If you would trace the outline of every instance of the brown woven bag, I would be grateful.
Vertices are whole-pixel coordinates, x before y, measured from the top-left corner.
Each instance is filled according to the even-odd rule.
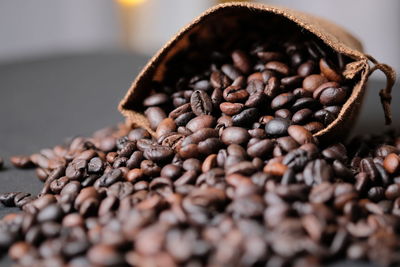
[[[343,106],[337,118],[325,128],[314,135],[321,141],[341,138],[349,133],[359,112],[365,91],[368,78],[374,71],[379,69],[386,75],[387,83],[385,88],[380,91],[380,97],[385,116],[386,124],[391,124],[391,111],[390,107],[391,97],[391,89],[394,83],[396,75],[393,69],[387,65],[379,63],[372,57],[363,53],[361,43],[346,31],[340,27],[323,19],[300,12],[285,8],[251,3],[229,3],[216,6],[208,10],[185,27],[166,44],[147,64],[134,81],[119,105],[119,109],[126,118],[127,123],[143,127],[154,135],[145,116],[141,113],[143,100],[150,92],[152,80],[163,81],[167,62],[183,49],[187,49],[190,44],[189,37],[192,33],[197,33],[207,39],[208,35],[207,26],[214,23],[230,25],[231,21],[239,17],[250,16],[254,14],[265,16],[266,23],[276,23],[278,28],[280,22],[290,23],[298,26],[300,31],[307,31],[337,52],[349,57],[352,61],[346,65],[343,76],[348,79],[356,79],[355,85],[350,96]]]

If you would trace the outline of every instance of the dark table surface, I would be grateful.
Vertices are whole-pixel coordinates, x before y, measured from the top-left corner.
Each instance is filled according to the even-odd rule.
[[[80,135],[88,136],[94,131],[107,126],[114,125],[124,120],[117,109],[118,102],[124,95],[131,82],[146,62],[147,58],[122,52],[108,52],[79,55],[69,55],[0,65],[0,156],[5,159],[5,168],[0,173],[0,193],[14,191],[21,191],[36,194],[40,191],[42,184],[36,177],[34,171],[29,170],[23,171],[14,169],[9,162],[8,157],[19,154],[31,154],[43,148],[50,147],[63,142],[64,138]],[[366,133],[380,133],[388,128],[384,126],[383,113],[379,101],[378,92],[384,85],[384,81],[372,80],[369,85],[366,100],[353,134]],[[393,90],[393,127],[400,130],[400,90],[398,82]],[[330,266],[371,266],[370,264],[347,262],[340,262]],[[0,206],[0,218],[8,213],[19,211],[15,208],[7,208]],[[0,262],[0,266],[9,266],[12,262],[5,256]]]

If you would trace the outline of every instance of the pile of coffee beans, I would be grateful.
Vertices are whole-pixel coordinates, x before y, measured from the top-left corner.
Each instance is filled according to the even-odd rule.
[[[18,168],[36,167],[37,176],[45,183],[38,197],[22,192],[0,194],[0,201],[3,205],[20,207],[24,212],[5,216],[0,222],[0,253],[6,253],[20,266],[219,266],[316,266],[339,259],[370,260],[383,265],[400,264],[400,138],[394,133],[356,138],[345,145],[340,143],[320,144],[313,134],[323,129],[337,118],[354,85],[354,80],[345,80],[341,73],[349,59],[334,52],[304,32],[296,34],[265,34],[265,41],[260,41],[262,29],[247,26],[238,33],[225,32],[211,44],[202,42],[196,35],[190,37],[191,47],[178,53],[166,64],[163,82],[153,82],[141,106],[154,132],[139,128],[130,128],[124,125],[99,131],[89,138],[77,137],[62,145],[28,156],[15,156],[9,160]]]
[[[300,126],[289,126],[289,136],[277,139],[255,138],[240,127],[232,127],[225,130],[217,153],[213,153],[218,134],[214,129],[201,129],[183,139],[202,140],[194,148],[193,143],[181,146],[185,156],[162,144],[141,128],[132,129],[122,126],[117,129],[103,129],[90,138],[76,137],[66,144],[43,150],[28,157],[18,156],[11,159],[15,166],[23,168],[35,165],[38,177],[44,182],[43,190],[38,196],[17,192],[0,195],[2,205],[20,207],[24,212],[6,215],[0,222],[0,251],[9,255],[20,266],[123,266],[127,265],[144,266],[315,266],[343,258],[374,261],[386,266],[400,263],[399,243],[400,209],[400,138],[393,133],[377,136],[357,137],[347,144],[317,145],[310,132]],[[275,151],[281,151],[280,155],[272,156]]]
[[[215,40],[207,44],[201,42],[195,34],[191,39],[191,46],[177,55],[166,63],[165,79],[161,82],[154,81],[149,89],[150,95],[144,99],[142,108],[150,123],[150,127],[155,131],[157,139],[163,139],[174,133],[186,136],[205,128],[212,128],[218,131],[218,136],[224,136],[219,141],[213,140],[214,153],[225,143],[247,144],[249,138],[276,138],[288,136],[288,128],[292,125],[300,125],[313,134],[325,128],[337,118],[343,105],[351,94],[355,80],[347,80],[342,76],[346,63],[350,62],[349,58],[333,51],[324,44],[306,34],[293,34],[290,40],[280,34],[269,36],[261,43],[259,33],[256,41],[252,41],[252,32],[247,33],[244,29],[240,35],[243,39],[237,39],[237,35],[227,35],[228,41]],[[239,136],[243,136],[236,140],[229,140],[229,136]],[[250,130],[248,134],[239,134],[239,132]],[[226,128],[228,133],[221,134]],[[220,45],[229,43],[226,47]],[[187,152],[178,152],[182,155]]]

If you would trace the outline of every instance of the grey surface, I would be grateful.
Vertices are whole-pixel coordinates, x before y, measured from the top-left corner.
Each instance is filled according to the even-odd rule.
[[[7,160],[8,156],[19,154],[29,154],[34,153],[45,147],[50,147],[63,142],[65,138],[77,135],[89,135],[94,131],[106,126],[113,125],[123,120],[116,107],[119,101],[140,69],[146,62],[146,58],[123,53],[109,53],[105,54],[76,55],[50,58],[31,62],[22,62],[0,66],[0,112],[1,116],[0,131],[0,154],[6,161],[6,169],[0,172],[0,192],[21,191],[37,194],[41,188],[42,184],[35,176],[34,171],[24,171],[14,169]],[[358,123],[355,128],[354,133],[379,133],[385,130],[382,111],[379,103],[378,92],[384,83],[379,81],[371,81],[366,100]],[[394,127],[400,129],[400,89],[398,83],[394,90],[393,103]],[[342,262],[331,266],[371,266],[366,264],[350,262]],[[0,207],[0,218],[8,213],[18,211],[15,209]],[[0,261],[0,266],[7,266],[11,264],[7,258]]]

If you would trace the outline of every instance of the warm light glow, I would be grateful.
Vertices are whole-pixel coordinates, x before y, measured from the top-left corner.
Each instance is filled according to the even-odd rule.
[[[117,0],[117,1],[120,5],[133,6],[139,4],[140,4],[146,1],[147,0]]]

